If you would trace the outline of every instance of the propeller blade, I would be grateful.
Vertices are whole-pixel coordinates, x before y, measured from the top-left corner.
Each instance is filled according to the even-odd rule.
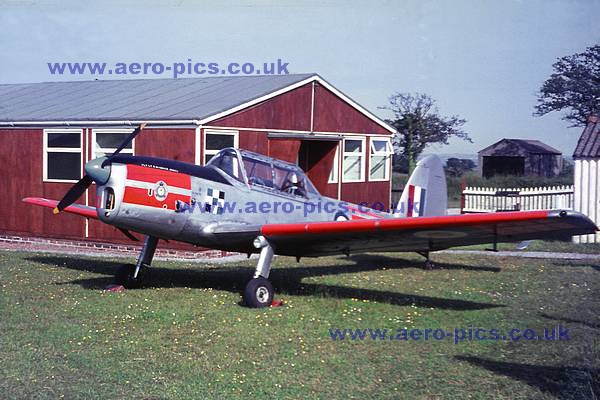
[[[55,215],[67,207],[75,202],[87,189],[93,182],[92,178],[85,174],[75,185],[73,185],[70,189],[60,201],[53,211]]]
[[[140,133],[145,127],[147,123],[145,122],[144,122],[137,127],[119,146],[115,151],[114,153],[109,156],[109,159],[118,154]]]

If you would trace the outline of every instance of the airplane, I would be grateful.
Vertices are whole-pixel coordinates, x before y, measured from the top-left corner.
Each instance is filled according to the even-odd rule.
[[[133,131],[111,155],[94,159],[85,164],[85,174],[59,201],[33,197],[23,198],[24,202],[95,219],[116,227],[133,240],[138,240],[131,232],[145,235],[144,243],[135,265],[125,265],[116,273],[116,282],[128,288],[140,287],[151,264],[159,240],[173,240],[213,249],[259,255],[254,274],[244,289],[243,300],[247,306],[257,308],[271,306],[274,296],[273,286],[268,279],[274,255],[293,256],[299,262],[301,258],[373,252],[416,252],[425,257],[425,267],[431,268],[430,252],[457,246],[488,243],[518,242],[536,239],[567,239],[574,235],[591,234],[598,230],[595,224],[583,214],[568,210],[549,210],[456,215],[446,215],[447,203],[445,174],[438,156],[429,156],[419,161],[407,183],[396,208],[387,212],[322,196],[304,173],[297,165],[238,148],[224,148],[204,166],[166,159],[141,156],[123,155],[119,153],[145,128],[143,123]],[[97,203],[95,207],[75,203],[92,184],[96,183]]]

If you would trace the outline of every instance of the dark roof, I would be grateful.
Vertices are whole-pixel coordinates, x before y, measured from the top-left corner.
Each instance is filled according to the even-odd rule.
[[[600,123],[597,118],[590,118],[588,123],[581,135],[579,139],[573,155],[574,158],[584,158],[588,157],[595,158],[600,157]]]
[[[505,138],[477,152],[481,155],[504,155],[504,153],[516,152],[534,154],[548,154],[561,155],[562,153],[558,150],[538,140],[514,139],[509,139]]]
[[[88,121],[183,120],[199,120],[231,109],[317,75],[313,74],[291,74],[285,75],[229,76],[202,78],[107,80],[10,84],[0,84],[0,122],[45,121]]]

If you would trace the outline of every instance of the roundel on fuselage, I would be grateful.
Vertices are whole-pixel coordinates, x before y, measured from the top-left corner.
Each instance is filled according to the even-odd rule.
[[[168,195],[168,188],[167,184],[163,181],[158,181],[155,186],[154,191],[154,195],[157,201],[164,201]]]

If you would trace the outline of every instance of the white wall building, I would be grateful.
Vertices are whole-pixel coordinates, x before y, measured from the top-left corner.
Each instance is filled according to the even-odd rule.
[[[581,212],[589,217],[598,225],[600,225],[600,122],[598,117],[593,116],[588,119],[588,123],[579,140],[573,155],[575,161],[574,184],[574,210]],[[583,235],[574,237],[575,243],[600,243],[600,233],[595,234]]]

